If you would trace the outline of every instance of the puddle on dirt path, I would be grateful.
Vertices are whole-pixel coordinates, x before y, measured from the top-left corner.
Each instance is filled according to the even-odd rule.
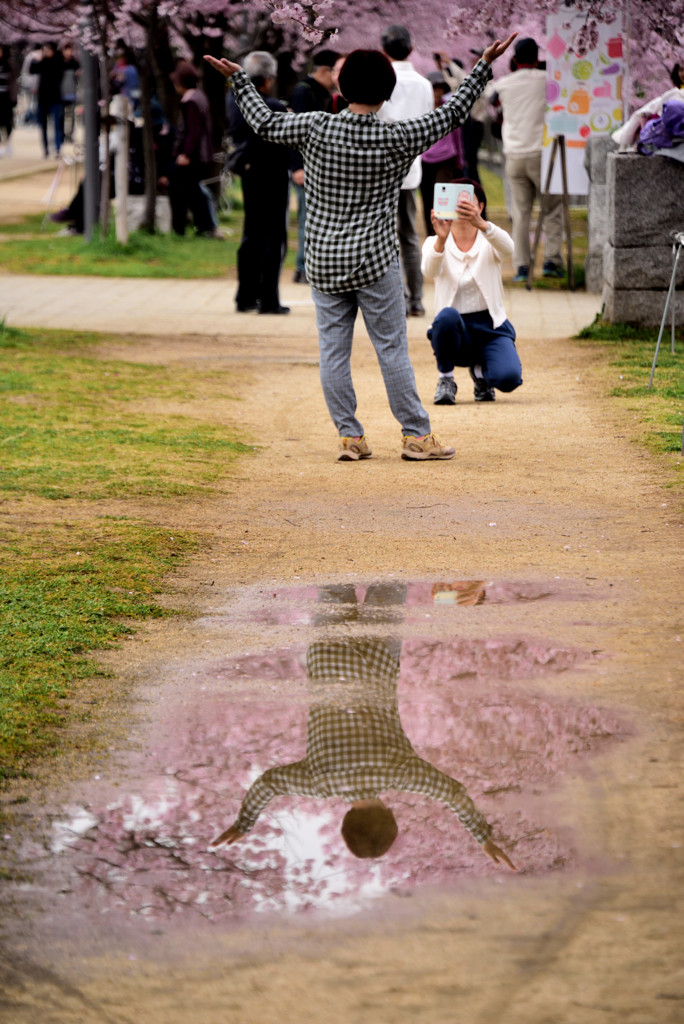
[[[458,618],[468,606],[471,634],[482,605],[573,598],[549,586],[470,581],[407,584],[392,582],[236,592],[214,617],[202,620],[204,636],[210,625],[232,623],[231,653],[214,642],[201,659],[181,661],[152,692],[123,765],[100,772],[55,819],[45,843],[25,846],[22,865],[36,880],[27,890],[53,903],[56,918],[117,930],[131,923],[144,929],[239,923],[265,912],[296,915],[307,909],[350,916],[382,897],[410,895],[420,888],[457,886],[464,878],[501,873],[480,844],[490,836],[524,875],[571,869],[582,861],[582,837],[557,822],[555,791],[628,732],[616,712],[555,696],[549,682],[558,673],[592,666],[593,652],[515,634],[458,637]],[[428,605],[439,621],[440,637],[420,635]],[[234,825],[236,843],[210,851],[210,841]],[[248,623],[250,641],[240,640]]]

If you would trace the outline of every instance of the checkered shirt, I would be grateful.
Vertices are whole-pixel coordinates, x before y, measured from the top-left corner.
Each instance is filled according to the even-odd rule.
[[[464,122],[470,109],[491,77],[490,65],[481,59],[453,96],[436,110],[417,118],[395,122],[382,122],[375,114],[361,115],[345,110],[335,115],[319,111],[299,114],[272,112],[242,70],[235,73],[230,80],[238,103],[247,123],[264,139],[292,147],[303,154],[307,202],[306,233],[306,269],[309,282],[322,293],[335,294],[361,289],[381,279],[398,253],[396,223],[400,187],[414,159]],[[264,209],[268,209],[268,195],[263,196]]]
[[[360,640],[312,643],[307,654],[307,669],[310,681],[316,684],[326,683],[338,703],[317,703],[311,707],[308,720],[306,756],[303,760],[267,770],[250,788],[243,801],[235,826],[242,832],[250,831],[262,811],[274,796],[285,794],[322,798],[339,797],[347,802],[376,798],[388,789],[419,793],[440,801],[450,808],[478,842],[483,843],[491,836],[491,828],[476,808],[462,785],[417,756],[401,726],[398,710],[396,688],[399,666],[382,640]]]

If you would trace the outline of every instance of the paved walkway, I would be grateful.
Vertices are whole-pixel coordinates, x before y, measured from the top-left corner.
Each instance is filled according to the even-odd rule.
[[[0,157],[0,222],[17,221],[30,214],[45,213],[48,207],[53,210],[67,204],[75,190],[77,182],[77,171],[74,147],[70,144],[64,144],[62,162],[53,158],[47,159],[43,156],[39,127],[32,125],[22,126],[16,128],[12,135],[11,154]]]
[[[279,318],[235,314],[233,268],[227,268],[227,278],[206,280],[126,279],[64,276],[0,275],[0,315],[9,325],[157,335],[162,334],[178,335],[193,334],[295,337],[313,329],[313,305],[308,288],[293,285],[284,274],[280,298],[293,309],[291,316]],[[0,221],[34,212],[45,212],[52,188],[56,189],[50,205],[54,210],[68,201],[73,191],[72,172],[65,163],[57,181],[58,162],[44,160],[37,126],[20,126],[13,134],[12,156],[0,159]],[[587,294],[514,288],[507,292],[507,311],[520,336],[567,337],[592,320],[600,305],[600,297]],[[423,337],[428,320],[410,320],[410,335]],[[428,288],[425,308],[432,310],[432,294]],[[73,147],[65,146],[64,154],[68,161],[73,157]]]
[[[275,333],[291,337],[302,329],[305,319],[309,328],[313,319],[313,305],[308,288],[284,283],[281,299],[293,308],[290,317],[263,317],[256,314],[234,314],[235,281],[226,279],[177,280],[131,279],[59,276],[0,275],[0,315],[11,326],[46,327],[76,330],[148,334],[199,334],[220,335],[242,333],[248,337]],[[538,336],[568,337],[592,320],[600,305],[600,296],[560,291],[534,290],[530,292],[516,288],[508,291],[506,302],[509,316],[519,334],[528,333]],[[410,321],[412,332],[428,325],[428,319]],[[426,308],[431,309],[431,295],[426,295]]]

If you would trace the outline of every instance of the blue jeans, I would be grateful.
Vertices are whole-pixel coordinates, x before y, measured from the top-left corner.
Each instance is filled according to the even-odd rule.
[[[409,358],[403,286],[399,260],[395,259],[383,277],[375,283],[350,292],[330,294],[312,288],[319,337],[320,375],[325,399],[332,419],[341,436],[359,436],[364,434],[363,426],[356,417],[357,401],[350,370],[353,331],[357,313],[360,308],[380,365],[391,410],[405,435],[422,436],[430,432],[430,421],[417,393],[413,369]]]
[[[306,202],[305,187],[302,185],[294,184],[297,201],[298,241],[298,246],[296,260],[296,270],[303,273],[305,272],[305,238],[306,216]]]
[[[497,328],[493,327],[491,315],[486,311],[462,314],[452,307],[446,307],[439,312],[427,333],[437,360],[437,365],[440,373],[449,373],[457,366],[466,367],[481,366],[487,385],[503,392],[511,392],[523,383],[521,373],[521,364],[515,345],[515,330],[507,319]]]
[[[41,128],[44,152],[47,158],[49,150],[48,139],[48,127],[49,119],[52,118],[54,127],[54,136],[55,152],[59,155],[64,139],[64,123],[63,125],[64,111],[63,104],[61,102],[48,105],[41,104],[38,109],[39,121]]]

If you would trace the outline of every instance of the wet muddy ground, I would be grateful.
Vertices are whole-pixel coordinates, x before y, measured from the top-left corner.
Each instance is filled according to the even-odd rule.
[[[250,360],[233,337],[151,345],[156,359],[230,361],[241,374],[240,426],[264,446],[230,495],[164,510],[165,522],[196,526],[211,540],[208,549],[169,581],[165,601],[187,614],[151,625],[103,659],[129,689],[102,728],[111,741],[79,773],[16,805],[16,831],[5,836],[2,856],[8,872],[1,1020],[16,1024],[230,1022],[474,1022],[678,1024],[684,1017],[683,933],[681,511],[658,466],[635,447],[606,404],[590,355],[534,326],[518,305],[526,388],[486,409],[464,396],[455,409],[435,409],[435,427],[459,446],[454,463],[416,467],[401,462],[372,355],[361,342],[355,355],[355,380],[377,454],[361,466],[338,465],[317,384],[313,332],[279,340],[277,371],[268,378],[269,414],[263,407],[263,342]],[[359,860],[347,847],[339,828],[351,801],[389,773],[395,785],[382,790],[399,832],[384,857]],[[259,815],[250,831],[231,847],[209,851],[209,842],[234,822],[249,791],[259,796]],[[473,834],[484,820],[518,871],[489,860]],[[416,329],[412,343],[421,393],[429,394],[434,371]],[[131,338],[120,343],[130,358],[149,358],[150,349]]]

